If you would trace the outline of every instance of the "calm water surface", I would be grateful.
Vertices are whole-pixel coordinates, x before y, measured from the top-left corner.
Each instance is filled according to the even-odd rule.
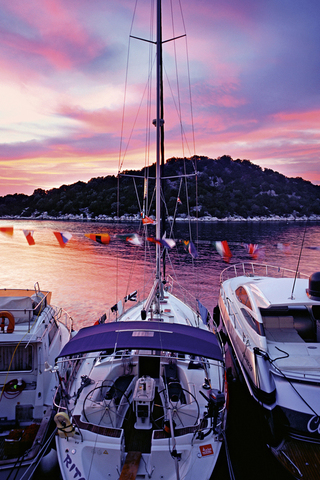
[[[0,233],[0,249],[1,261],[0,284],[1,288],[33,288],[34,282],[39,282],[41,289],[53,291],[52,303],[63,307],[73,317],[76,329],[90,325],[120,299],[138,288],[142,299],[149,289],[143,290],[145,283],[152,283],[154,267],[154,247],[151,243],[146,251],[143,247],[135,247],[114,237],[118,234],[140,232],[138,223],[123,224],[86,222],[35,221],[24,220],[10,221],[0,220],[0,227],[14,225],[13,238]],[[227,240],[233,255],[230,264],[250,260],[242,243],[257,243],[264,248],[264,255],[260,261],[296,269],[305,227],[305,223],[202,223],[192,226],[192,237],[197,246],[199,257],[195,260],[180,246],[170,251],[167,260],[167,271],[175,280],[175,292],[181,296],[186,288],[210,310],[216,305],[219,285],[219,275],[226,266],[212,245],[212,241]],[[311,224],[307,226],[305,241],[300,263],[300,271],[310,274],[320,269],[320,251],[308,248],[320,245],[320,224]],[[86,238],[84,233],[101,233],[108,232],[111,237],[110,245],[101,245]],[[60,247],[52,231],[68,231],[73,236],[64,249]],[[189,228],[186,223],[176,225],[175,239],[189,239]],[[22,231],[23,229],[34,230],[35,246],[29,246]],[[291,247],[291,254],[287,255],[277,248],[277,243],[288,243]],[[150,227],[150,236],[154,235],[154,227]]]

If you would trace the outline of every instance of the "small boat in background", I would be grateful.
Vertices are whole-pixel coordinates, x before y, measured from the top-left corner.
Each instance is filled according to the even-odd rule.
[[[290,472],[296,478],[318,479],[320,460],[320,272],[313,274],[310,278],[280,267],[250,263],[233,265],[222,271],[220,279],[220,292],[218,305],[215,309],[215,319],[222,331],[236,361],[235,366],[241,372],[251,396],[261,407],[271,450],[276,457]]]
[[[0,479],[12,478],[17,479],[21,478],[28,470],[26,478],[30,478],[36,466],[47,448],[46,441],[53,418],[52,411],[52,402],[56,381],[53,375],[45,368],[46,362],[53,363],[62,348],[71,339],[72,321],[66,312],[51,305],[51,292],[41,291],[37,283],[34,290],[24,290],[4,289],[0,290],[0,404],[1,411],[0,417]]]

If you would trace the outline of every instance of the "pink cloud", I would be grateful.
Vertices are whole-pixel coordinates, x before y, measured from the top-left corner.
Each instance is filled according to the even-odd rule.
[[[61,105],[58,110],[58,114],[71,118],[80,122],[87,125],[88,128],[93,132],[111,132],[120,131],[121,111],[111,111],[107,108],[92,111],[88,111],[80,107],[73,107],[69,105]]]
[[[72,67],[86,63],[100,54],[105,46],[101,40],[89,33],[86,26],[77,21],[77,17],[73,8],[67,8],[67,4],[56,0],[44,0],[38,3],[31,0],[27,2],[22,1],[10,2],[6,3],[6,9],[23,23],[23,27],[16,31],[3,30],[0,32],[2,45],[0,56],[11,58],[7,64],[10,69],[10,62],[16,70],[19,66],[21,71],[26,71],[41,68],[38,59],[42,59],[47,64],[57,70],[70,70]]]

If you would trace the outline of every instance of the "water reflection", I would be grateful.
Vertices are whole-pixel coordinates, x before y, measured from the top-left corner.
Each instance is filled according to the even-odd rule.
[[[121,298],[151,282],[153,269],[154,244],[149,244],[146,249],[133,246],[116,238],[115,234],[136,233],[140,227],[136,223],[121,225],[91,222],[62,222],[22,220],[12,221],[0,220],[0,226],[13,225],[15,230],[12,239],[2,233],[0,237],[1,271],[0,276],[1,288],[33,288],[34,282],[39,282],[41,288],[51,290],[53,294],[53,302],[67,310],[74,318],[76,328],[90,325]],[[242,243],[257,243],[265,247],[263,262],[280,265],[295,270],[298,261],[304,230],[304,223],[201,223],[192,225],[193,242],[197,243],[199,258],[195,260],[179,245],[169,253],[167,261],[167,271],[179,284],[182,289],[190,289],[195,297],[200,299],[211,311],[217,300],[220,273],[228,265],[223,262],[213,246],[213,241],[228,240],[233,255],[231,263],[250,261]],[[308,274],[320,269],[320,251],[307,248],[320,244],[319,236],[320,228],[319,224],[310,224],[307,228],[304,247],[301,258],[300,270]],[[95,243],[84,237],[84,233],[101,233],[108,232],[112,240],[108,246]],[[53,234],[54,230],[71,232],[73,236],[65,248],[59,246]],[[187,223],[179,223],[175,235],[177,239],[186,239],[189,235]],[[34,230],[35,246],[29,246],[22,231],[23,229]],[[278,243],[289,243],[291,247],[291,255],[287,255],[276,248]],[[151,228],[150,235],[154,234]]]

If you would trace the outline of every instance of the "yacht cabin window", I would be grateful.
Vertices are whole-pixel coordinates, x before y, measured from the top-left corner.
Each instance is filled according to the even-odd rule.
[[[238,301],[244,305],[251,310],[252,310],[252,308],[250,300],[248,295],[244,287],[242,286],[241,286],[236,289],[236,294]]]
[[[30,345],[26,346],[21,344],[17,349],[15,345],[4,345],[0,347],[0,371],[7,371],[10,367],[10,372],[25,371],[32,371],[33,366],[32,363],[32,346]]]

